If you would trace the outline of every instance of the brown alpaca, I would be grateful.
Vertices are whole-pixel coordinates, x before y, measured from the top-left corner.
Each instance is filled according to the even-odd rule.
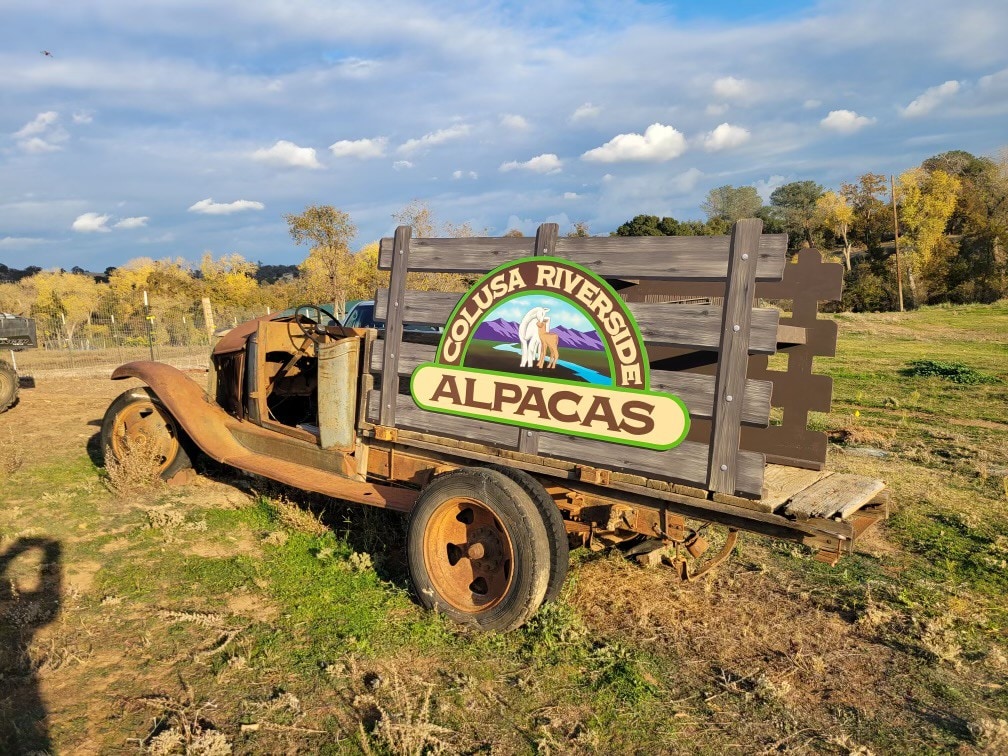
[[[555,369],[558,359],[558,347],[559,335],[548,331],[549,325],[549,317],[544,320],[536,323],[541,343],[540,359],[537,364],[538,368],[542,369],[547,358],[547,350],[551,361],[549,367],[551,369]]]

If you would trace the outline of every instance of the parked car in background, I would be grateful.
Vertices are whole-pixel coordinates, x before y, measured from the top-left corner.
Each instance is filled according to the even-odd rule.
[[[384,331],[385,325],[384,320],[376,320],[374,316],[375,308],[375,300],[363,300],[353,305],[342,322],[345,327],[364,328],[373,328]],[[415,333],[430,333],[435,334],[441,332],[442,327],[433,325],[405,323],[403,327],[404,331]]]

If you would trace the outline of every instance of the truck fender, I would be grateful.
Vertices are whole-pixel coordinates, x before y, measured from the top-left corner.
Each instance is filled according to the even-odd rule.
[[[228,429],[228,423],[234,420],[210,398],[201,386],[178,369],[166,364],[150,361],[135,361],[120,366],[114,370],[111,376],[112,380],[120,380],[132,377],[140,379],[153,390],[163,405],[191,439],[204,453],[218,461],[224,462],[241,450]]]

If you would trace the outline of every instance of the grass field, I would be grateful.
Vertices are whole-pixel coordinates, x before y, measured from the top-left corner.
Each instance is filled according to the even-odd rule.
[[[1008,742],[1008,301],[989,306],[930,308],[907,314],[841,315],[838,357],[817,362],[835,381],[833,414],[814,416],[813,424],[831,435],[830,468],[885,478],[893,492],[893,517],[865,540],[864,551],[828,568],[794,545],[746,535],[736,556],[712,578],[695,584],[678,583],[669,569],[644,570],[616,556],[576,551],[561,599],[540,612],[526,628],[506,635],[484,635],[458,628],[414,605],[404,570],[404,519],[390,513],[335,505],[207,464],[197,481],[182,488],[151,488],[122,497],[110,490],[93,443],[100,415],[124,385],[69,379],[42,381],[0,420],[0,753],[50,750],[61,753],[725,753],[1005,753]],[[973,385],[905,373],[913,359],[961,363],[990,379]]]

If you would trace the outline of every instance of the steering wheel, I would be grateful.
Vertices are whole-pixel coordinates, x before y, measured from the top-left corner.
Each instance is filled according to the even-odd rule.
[[[323,344],[323,336],[325,333],[325,326],[321,325],[324,315],[330,314],[318,305],[301,305],[296,308],[293,317],[293,322],[297,325],[303,336],[313,341],[317,346]],[[314,312],[318,316],[314,318],[309,317],[308,313]]]

